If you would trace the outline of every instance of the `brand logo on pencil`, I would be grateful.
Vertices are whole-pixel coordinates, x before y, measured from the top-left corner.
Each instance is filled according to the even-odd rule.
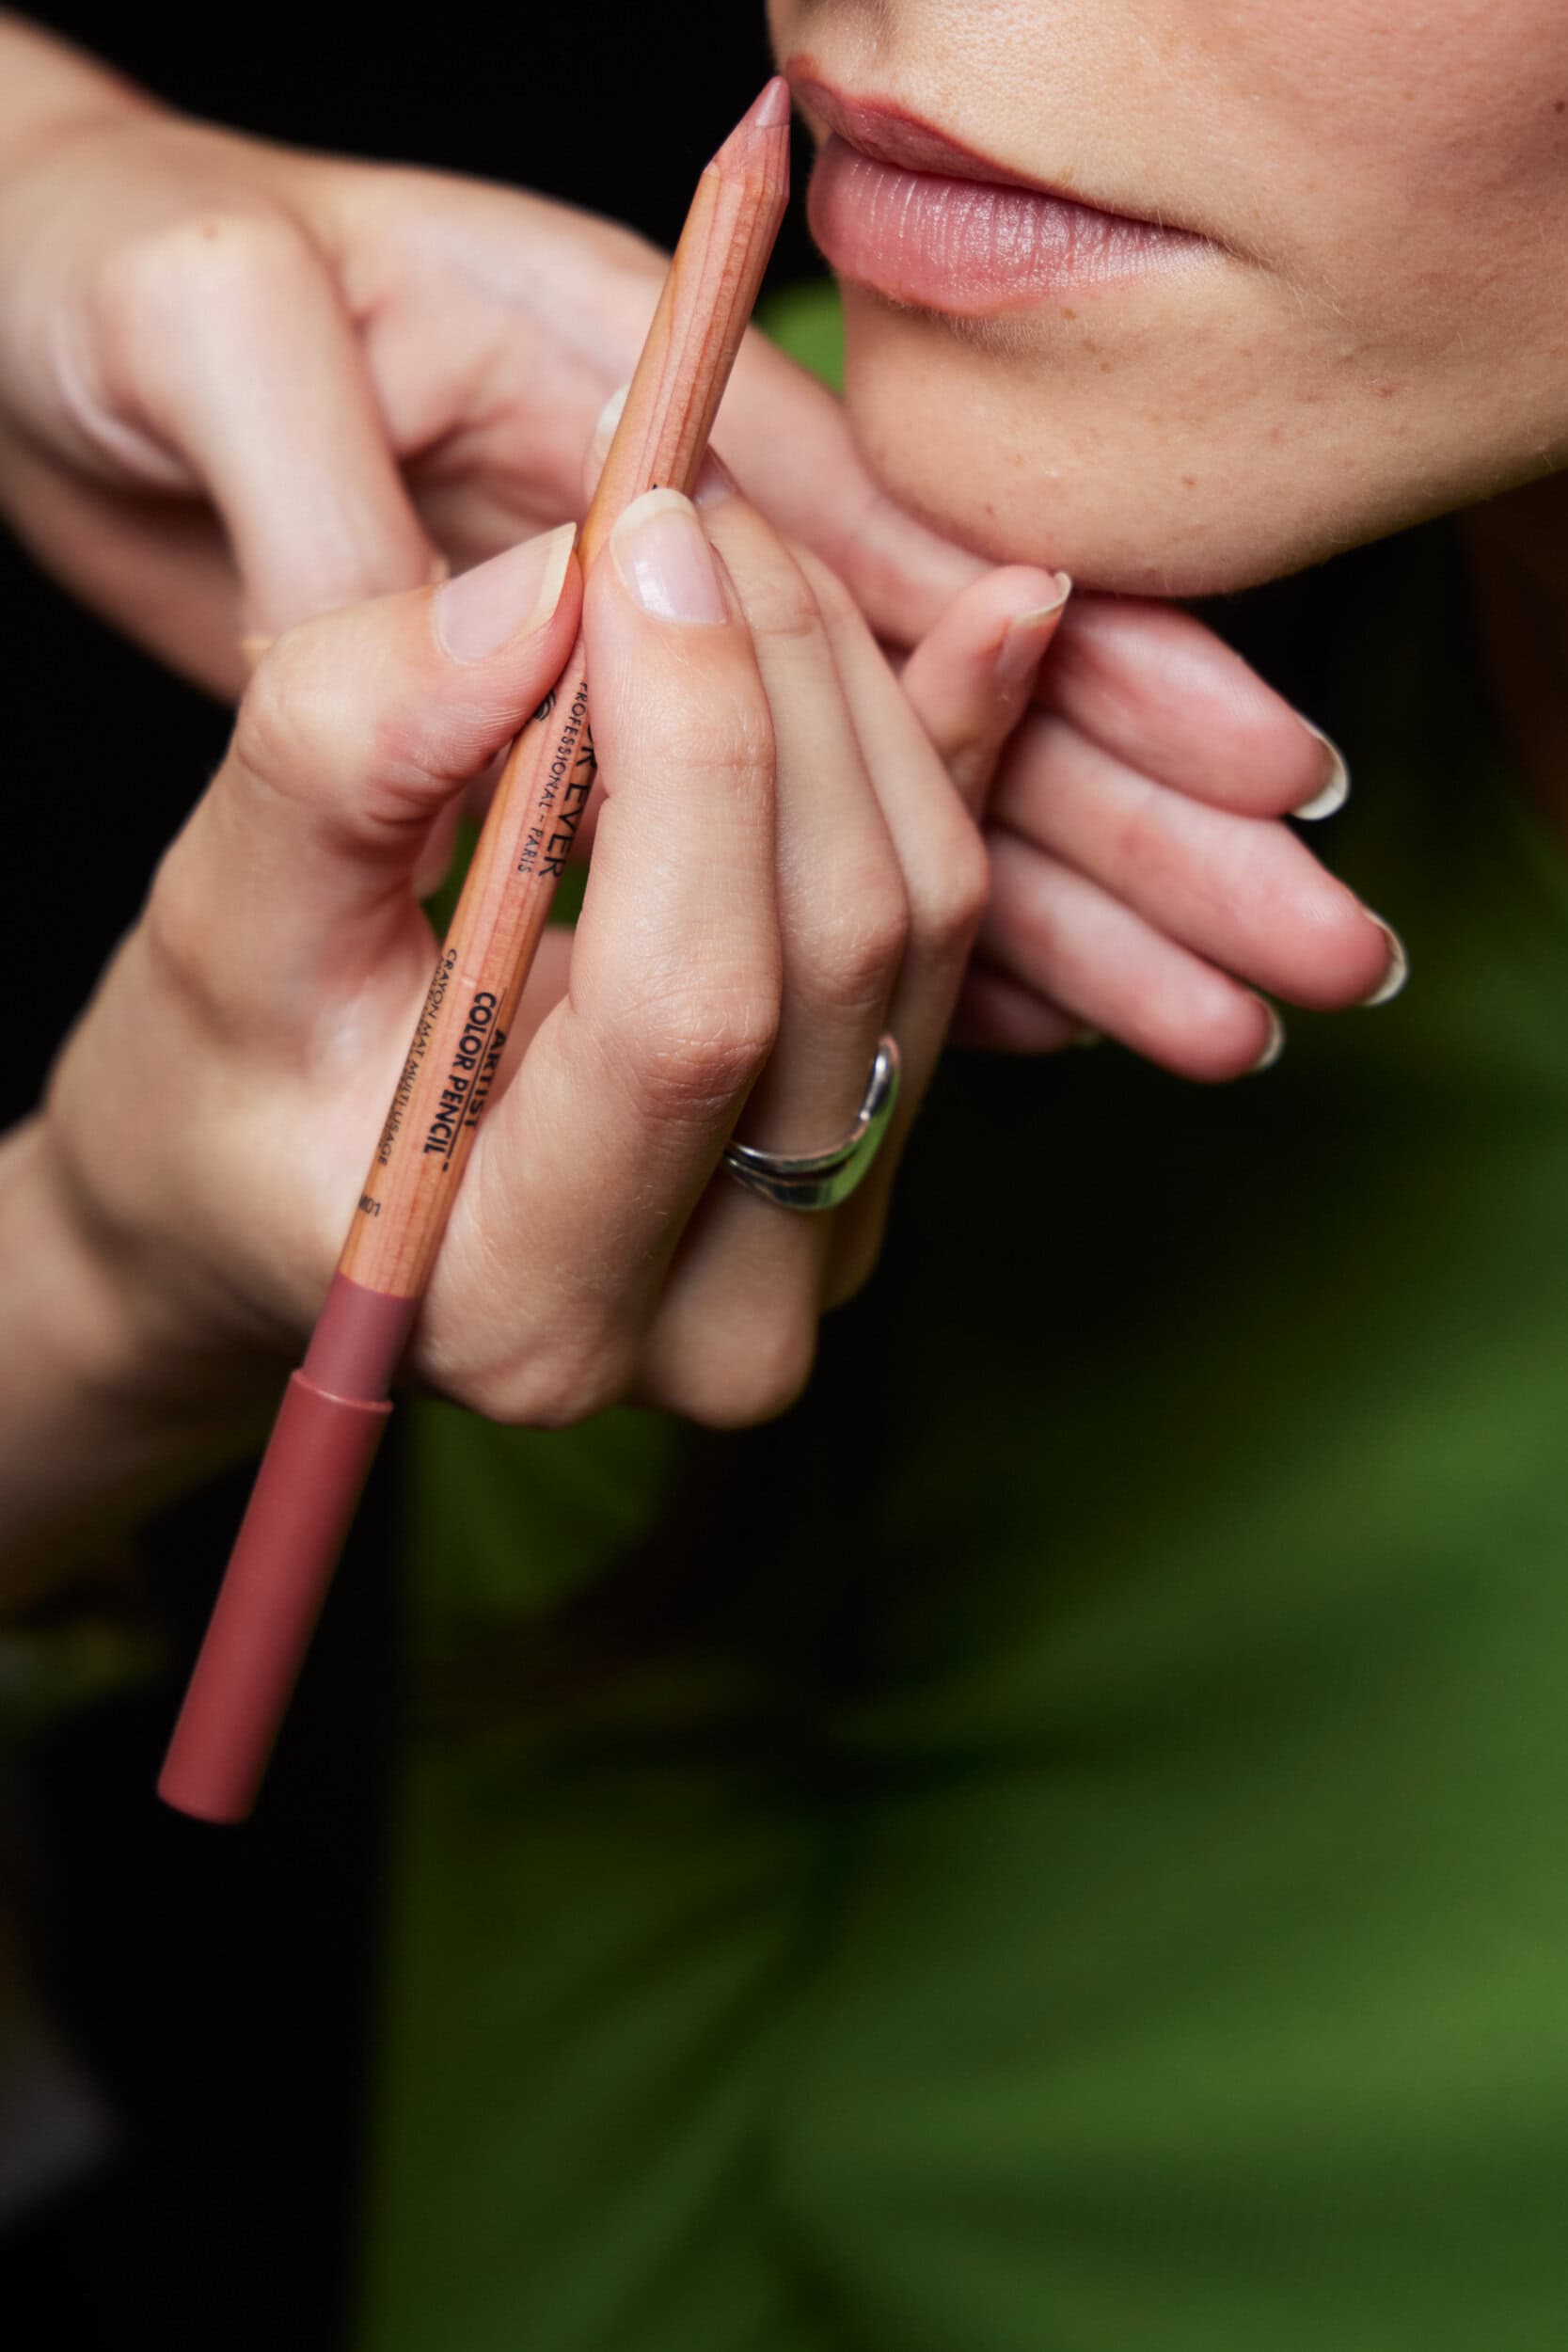
[[[515,870],[523,874],[559,881],[573,848],[578,828],[591,794],[596,771],[594,748],[588,723],[587,681],[579,678],[550,764],[541,780],[535,809],[536,821],[530,826]]]

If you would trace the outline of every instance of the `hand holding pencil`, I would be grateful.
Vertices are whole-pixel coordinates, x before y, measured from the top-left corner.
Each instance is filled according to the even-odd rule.
[[[712,477],[704,492],[703,529],[721,552],[729,621],[684,622],[648,605],[661,567],[627,537],[594,570],[584,613],[608,825],[580,930],[547,932],[490,1083],[489,1107],[408,1348],[409,1376],[479,1411],[551,1425],[624,1396],[725,1424],[776,1411],[806,1375],[821,1307],[851,1290],[874,1263],[896,1152],[887,1148],[856,1200],[821,1221],[791,1217],[712,1179],[726,1135],[808,1151],[853,1116],[881,1004],[904,1052],[905,1125],[931,1061],[982,877],[975,835],[946,778],[975,810],[1053,623],[1054,579],[1027,569],[982,573],[938,617],[894,684],[839,584]],[[147,907],[64,1050],[40,1117],[8,1139],[0,1174],[14,1359],[27,1374],[6,1422],[4,1574],[12,1597],[45,1592],[80,1557],[252,1436],[323,1297],[425,1009],[437,949],[414,896],[432,827],[558,681],[577,632],[581,578],[564,545],[532,543],[457,578],[288,631],[255,678],[230,756],[162,865]],[[985,1041],[1040,1051],[1071,1025],[1004,980],[1007,899],[990,916],[981,986],[1000,995]],[[1059,756],[1099,722],[1070,700],[1086,675],[1078,661],[1050,728],[1051,756],[1011,770],[1013,795],[1051,779],[1050,807],[1071,808]],[[1098,612],[1089,641],[1119,723],[1137,722],[1149,684]],[[1195,701],[1192,727],[1212,747],[1220,717],[1264,700],[1287,746],[1298,723],[1226,657],[1228,702]],[[1281,831],[1273,899],[1287,940],[1306,851]],[[1142,1041],[1182,1066],[1180,975],[1144,1002],[1169,1008],[1172,1036]],[[781,497],[747,413],[746,485],[775,509]],[[756,821],[726,864],[722,814],[738,789]],[[385,1417],[350,1395],[340,1402],[350,1430]],[[781,440],[786,490],[812,438]],[[1012,810],[1014,863],[1031,826]],[[1122,984],[1087,960],[1084,983]]]
[[[239,1819],[251,1803],[388,1408],[387,1393],[428,1291],[420,1349],[445,1389],[511,1420],[571,1419],[629,1390],[720,1422],[776,1410],[806,1375],[823,1297],[857,1279],[873,1255],[894,1155],[864,1200],[810,1229],[737,1190],[703,1198],[752,1085],[769,1149],[806,1151],[849,1127],[878,1038],[891,1019],[918,1095],[939,1046],[985,893],[985,857],[962,802],[857,612],[821,566],[792,555],[717,473],[707,485],[715,552],[687,500],[783,205],[788,98],[773,83],[705,174],[582,534],[585,633],[517,739],[403,1057],[324,1313],[288,1392],[160,1784],[169,1801],[213,1819]],[[1019,568],[958,600],[953,633],[983,688],[964,759],[1016,720],[1063,599],[1053,578]],[[593,882],[557,1003],[531,1018],[522,991],[594,785],[594,739],[605,775]],[[1022,612],[1016,676],[999,698],[990,675],[997,642]],[[258,703],[296,700],[284,646]],[[402,788],[410,819],[436,815],[434,780]],[[440,592],[436,624],[453,610],[484,594],[469,579]],[[560,541],[540,563],[539,597],[565,585]],[[470,1311],[452,1342],[440,1294],[455,1285]],[[540,694],[538,648],[511,674]],[[758,1291],[780,1300],[776,1329],[756,1318]],[[499,1229],[496,1195],[523,1193]],[[539,644],[559,647],[559,603]],[[243,724],[235,757],[258,764]],[[365,714],[366,744],[388,737]]]

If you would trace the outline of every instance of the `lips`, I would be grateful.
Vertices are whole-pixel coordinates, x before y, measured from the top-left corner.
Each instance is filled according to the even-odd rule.
[[[846,96],[810,75],[791,72],[795,93],[832,135],[820,151],[810,188],[809,214],[813,235],[838,274],[901,302],[960,315],[989,316],[1124,280],[1162,276],[1216,250],[1205,238],[1152,221],[1101,209],[1022,177],[895,105]]]

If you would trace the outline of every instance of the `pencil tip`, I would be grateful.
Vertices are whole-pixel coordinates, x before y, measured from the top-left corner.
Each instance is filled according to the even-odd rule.
[[[787,130],[791,110],[790,87],[782,75],[771,79],[713,156],[709,168],[716,168],[721,177],[752,178],[759,168],[773,169],[775,156],[778,168],[787,174]]]
[[[765,87],[742,121],[742,127],[762,131],[773,129],[788,122],[791,107],[789,86],[784,76],[775,74]]]

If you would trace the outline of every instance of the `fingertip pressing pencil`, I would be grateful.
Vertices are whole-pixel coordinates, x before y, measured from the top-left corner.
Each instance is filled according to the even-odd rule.
[[[514,741],[436,969],[327,1298],[300,1368],[291,1376],[157,1784],[173,1807],[212,1821],[239,1821],[251,1809],[391,1406],[388,1396],[594,775],[585,649],[579,636],[557,686]],[[775,76],[703,172],[579,538],[580,562],[589,570],[624,509],[652,486],[690,490],[782,218],[788,190],[788,89]]]

